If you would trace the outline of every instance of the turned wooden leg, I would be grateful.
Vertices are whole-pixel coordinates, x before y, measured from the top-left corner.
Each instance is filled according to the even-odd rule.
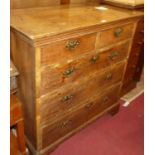
[[[26,155],[26,148],[24,136],[24,125],[23,120],[22,120],[18,122],[16,126],[17,126],[17,131],[18,141],[18,145],[20,150],[22,154],[22,155]]]
[[[113,116],[119,112],[120,105],[118,105],[116,106],[109,111],[109,115],[110,114]]]

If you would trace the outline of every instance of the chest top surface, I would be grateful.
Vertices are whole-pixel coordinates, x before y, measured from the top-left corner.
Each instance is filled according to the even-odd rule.
[[[143,13],[137,11],[127,10],[111,6],[105,5],[63,5],[65,6],[46,7],[22,9],[17,9],[11,10],[11,28],[23,34],[27,37],[33,40],[34,39],[51,36],[54,35],[67,32],[72,30],[76,30],[97,25],[102,25],[116,21],[137,17],[143,15]]]

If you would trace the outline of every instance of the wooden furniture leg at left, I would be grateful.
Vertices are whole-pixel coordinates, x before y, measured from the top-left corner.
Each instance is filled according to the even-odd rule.
[[[20,101],[19,101],[15,95],[11,95],[10,98],[10,130],[13,127],[17,128],[16,129],[17,134],[17,138],[16,139],[18,144],[17,148],[21,155],[26,155],[26,148],[24,134],[24,124],[22,114],[22,109]],[[14,138],[16,137],[13,137],[12,133],[11,132],[10,139],[10,140]],[[14,155],[13,152],[10,152],[11,155]],[[15,145],[11,143],[10,146]]]

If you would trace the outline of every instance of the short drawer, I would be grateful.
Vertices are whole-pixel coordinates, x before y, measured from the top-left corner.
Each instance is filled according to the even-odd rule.
[[[125,40],[132,37],[134,33],[134,24],[129,24],[127,25],[122,25],[115,27],[111,29],[105,30],[101,32],[100,33],[97,39],[96,47],[99,48],[100,48],[110,45],[114,43],[116,43],[120,41]]]
[[[72,84],[68,85],[62,89],[58,89],[54,91],[50,94],[43,97],[42,98],[42,102],[41,113],[42,117],[41,119],[42,124],[46,124],[47,122],[51,122],[51,118],[54,118],[59,117],[57,118],[63,117],[66,113],[71,111],[76,108],[80,105],[86,103],[84,102],[93,96],[104,92],[107,87],[111,86],[116,83],[121,81],[124,73],[125,65],[124,60],[123,62],[108,68],[101,72],[97,72],[95,76],[88,79],[84,81],[80,81],[76,84]]]
[[[86,104],[77,110],[72,112],[72,113],[60,120],[59,120],[55,123],[43,127],[43,148],[47,147],[50,144],[54,142],[63,137],[68,133],[69,133],[92,118],[98,114],[102,112],[108,107],[109,107],[117,102],[120,89],[120,84],[118,84],[114,86],[104,90],[106,91],[101,93],[102,95],[95,98],[91,101],[87,101]],[[52,116],[51,119],[54,119]]]
[[[41,91],[42,95],[43,95],[57,88],[65,85],[66,84],[71,82],[72,83],[82,79],[82,78],[86,78],[90,75],[95,73],[95,72],[107,67],[108,66],[116,63],[123,60],[124,59],[128,56],[130,41],[124,43],[113,47],[105,51],[95,52],[95,53],[84,55],[86,56],[75,61],[69,63],[63,66],[58,66],[54,68],[47,67],[46,69],[42,71],[41,76],[42,80],[41,87]]]
[[[55,42],[49,45],[43,46],[41,52],[41,62],[42,66],[47,65],[56,64],[54,63],[59,63],[62,61],[68,61],[73,59],[81,54],[94,50],[95,48],[96,33],[92,33],[94,34],[89,34],[87,35],[74,38],[73,38],[66,40]]]

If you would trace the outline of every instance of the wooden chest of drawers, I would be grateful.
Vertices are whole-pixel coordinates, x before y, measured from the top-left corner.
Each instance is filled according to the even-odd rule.
[[[119,106],[118,101],[125,71],[136,26],[138,21],[143,15],[141,12],[131,11],[108,6],[77,5],[71,6],[66,6],[25,9],[11,10],[11,56],[20,73],[18,80],[19,91],[19,95],[22,101],[24,109],[25,125],[27,141],[29,148],[33,154],[47,154],[65,139],[107,112],[111,112]],[[87,12],[87,17],[84,13]]]

